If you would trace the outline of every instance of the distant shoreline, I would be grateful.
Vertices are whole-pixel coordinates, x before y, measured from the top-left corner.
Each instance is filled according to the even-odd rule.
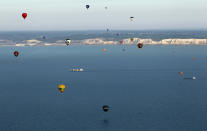
[[[170,39],[163,39],[159,41],[157,41],[150,39],[133,38],[129,38],[121,40],[122,42],[115,40],[109,40],[102,38],[93,38],[93,39],[75,40],[71,40],[71,45],[135,45],[139,43],[143,43],[145,45],[207,45],[207,39],[193,39],[195,38],[187,39],[179,39],[181,38],[175,39],[176,38]],[[30,39],[32,40],[27,40],[17,43],[10,40],[0,40],[0,46],[15,46],[19,47],[28,46],[65,46],[64,40],[58,40],[55,42],[53,42],[51,43],[35,39]]]

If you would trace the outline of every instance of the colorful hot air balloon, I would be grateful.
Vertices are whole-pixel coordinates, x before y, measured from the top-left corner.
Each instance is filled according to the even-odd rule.
[[[179,76],[180,74],[182,77],[183,73],[184,72],[179,72]]]
[[[133,21],[134,19],[134,17],[130,17],[130,20]]]
[[[125,42],[122,40],[120,40],[120,44],[123,44]]]
[[[138,43],[137,47],[138,45],[138,48],[142,49],[141,48],[143,47],[143,43]]]
[[[105,53],[107,51],[105,47],[104,49],[103,49]]]
[[[90,7],[90,5],[86,5],[86,8],[89,9]]]
[[[70,39],[66,39],[65,42],[67,46],[70,45],[71,41]]]
[[[19,56],[19,52],[18,51],[14,51],[14,54],[13,52],[14,56],[18,57]]]
[[[61,92],[59,93],[63,93],[66,87],[64,84],[60,84],[58,87],[58,90]]]
[[[22,16],[25,20],[27,16],[27,13],[22,13]]]
[[[109,108],[109,106],[108,105],[104,105],[102,108],[104,112],[108,112]]]

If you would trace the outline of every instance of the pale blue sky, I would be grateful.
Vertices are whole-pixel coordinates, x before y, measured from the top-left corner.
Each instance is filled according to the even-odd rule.
[[[206,9],[207,1],[205,0],[0,0],[0,31],[3,30],[84,30],[105,29],[107,28],[115,30],[120,29],[132,29],[136,30],[153,29],[207,29],[207,7]],[[21,17],[22,12],[28,12],[28,17],[25,21]],[[134,22],[131,22],[129,19],[130,15],[135,17]],[[86,11],[85,5],[87,4],[91,5],[90,9]],[[103,9],[107,5],[108,10]]]

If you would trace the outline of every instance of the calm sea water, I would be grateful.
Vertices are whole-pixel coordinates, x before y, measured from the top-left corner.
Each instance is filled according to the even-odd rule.
[[[3,131],[92,131],[190,131],[203,131],[207,130],[207,85],[207,46],[145,46],[140,50],[135,46],[125,46],[126,52],[122,51],[123,46],[79,46],[57,47],[0,47],[0,130]],[[67,87],[63,95],[59,94],[57,88],[58,84],[65,84]],[[102,110],[102,105],[110,105],[110,110],[106,114]],[[85,72],[71,72],[71,68],[84,68]],[[14,49],[20,52],[19,57],[15,58],[13,54]],[[198,80],[183,79],[190,78],[195,75]],[[178,76],[180,71],[184,72],[184,76]],[[103,48],[107,48],[107,52],[103,52]]]

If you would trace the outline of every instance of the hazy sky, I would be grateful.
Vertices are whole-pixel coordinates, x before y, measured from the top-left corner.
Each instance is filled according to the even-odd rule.
[[[132,29],[136,30],[153,29],[207,29],[207,0],[0,0],[0,31],[5,30],[83,30],[104,29],[108,28],[116,30],[117,29]],[[28,16],[26,20],[23,20],[21,16],[22,12],[27,12]],[[130,16],[135,16],[134,23],[129,20]],[[89,10],[86,10],[85,5],[88,4],[91,6]],[[108,10],[103,9],[107,5]]]

